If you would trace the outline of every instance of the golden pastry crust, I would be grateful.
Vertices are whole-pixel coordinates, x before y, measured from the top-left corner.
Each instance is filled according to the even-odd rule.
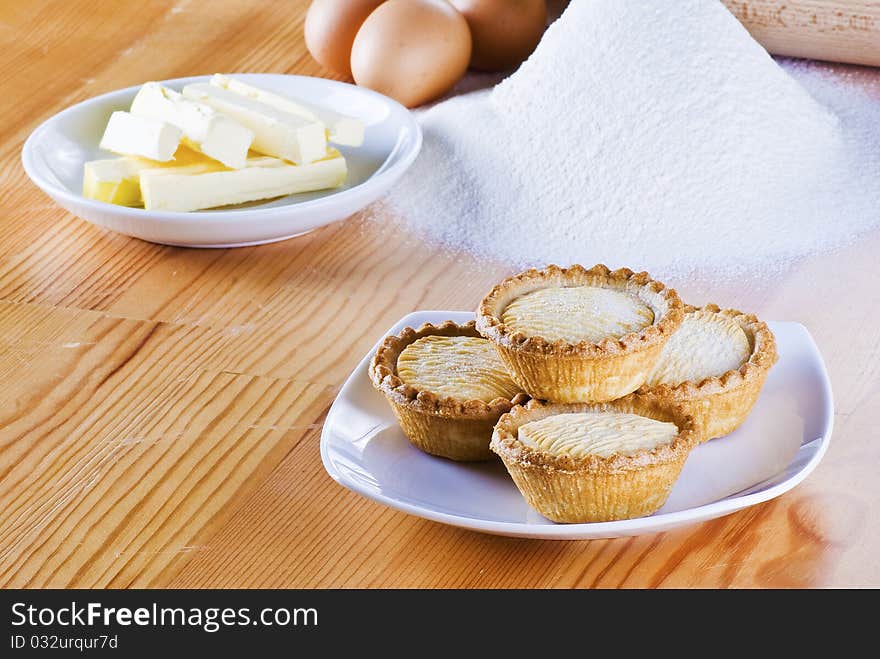
[[[734,320],[745,333],[751,347],[751,353],[747,361],[737,369],[697,381],[685,381],[674,385],[664,384],[642,387],[638,393],[682,406],[695,419],[700,437],[703,442],[729,434],[744,422],[756,402],[770,369],[778,360],[775,337],[766,324],[755,316],[732,309],[722,309],[713,303],[702,307],[684,306],[685,314],[701,311],[708,311],[722,315]]]
[[[397,373],[397,359],[406,347],[421,338],[429,336],[457,336],[480,337],[473,321],[462,325],[449,321],[439,325],[425,324],[417,329],[407,327],[398,334],[386,337],[377,350],[370,363],[369,374],[373,386],[383,394],[393,409],[404,433],[415,446],[431,454],[461,461],[487,460],[495,457],[488,447],[494,425],[500,416],[516,405],[527,401],[528,397],[521,392],[510,399],[498,398],[488,402],[475,399],[461,399],[418,389],[404,382]]]
[[[514,379],[532,397],[560,402],[602,402],[622,397],[638,389],[644,382],[665,344],[680,325],[683,317],[682,304],[676,292],[643,272],[637,273],[625,268],[612,271],[602,264],[589,269],[577,265],[566,268],[552,265],[540,270],[532,269],[506,279],[492,289],[480,303],[477,313],[476,326],[480,334],[492,342]],[[633,295],[650,308],[654,315],[653,324],[619,337],[608,337],[596,342],[569,343],[561,340],[551,341],[543,337],[512,330],[501,321],[504,310],[515,299],[542,287],[591,286],[613,289]]]
[[[500,456],[516,485],[531,506],[553,521],[569,523],[597,522],[634,518],[652,514],[663,505],[691,450],[698,442],[695,420],[681,407],[655,398],[632,394],[624,398],[606,403],[572,404],[544,403],[534,400],[523,406],[517,406],[501,417],[495,427],[490,448]],[[678,433],[671,442],[662,444],[650,450],[642,449],[630,454],[615,453],[607,458],[591,453],[580,457],[556,455],[528,446],[518,439],[519,426],[554,415],[576,412],[600,412],[604,411],[625,412],[676,424]]]

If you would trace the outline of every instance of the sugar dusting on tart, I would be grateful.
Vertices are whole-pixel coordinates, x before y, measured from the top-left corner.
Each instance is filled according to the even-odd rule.
[[[584,412],[580,413],[557,414],[524,424],[518,428],[518,439],[525,445],[555,455],[567,455],[576,458],[592,455],[607,457],[615,454],[630,455],[640,450],[650,450],[673,441],[680,431],[674,423],[660,421],[635,414],[622,412]]]
[[[501,320],[512,332],[520,331],[527,335],[540,336],[549,341],[560,340],[575,344],[583,341],[598,342],[607,337],[618,337],[640,330],[654,323],[654,314],[650,307],[632,295],[611,289],[592,286],[542,288],[525,294],[513,300],[502,312]]]
[[[647,387],[665,384],[673,386],[686,381],[698,382],[706,378],[720,376],[728,371],[739,369],[750,357],[752,350],[748,337],[736,320],[728,316],[715,313],[710,310],[699,310],[686,315],[681,326],[664,347],[659,359],[646,382]]]
[[[511,399],[521,391],[518,385],[510,378],[502,362],[489,342],[483,338],[463,336],[429,336],[418,339],[404,349],[397,360],[397,373],[402,381],[420,390],[464,400],[480,400],[487,403],[498,398]]]

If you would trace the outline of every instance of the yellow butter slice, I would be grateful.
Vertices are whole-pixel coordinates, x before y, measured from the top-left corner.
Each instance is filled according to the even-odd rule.
[[[118,205],[134,207],[143,206],[140,178],[144,171],[156,169],[165,169],[174,170],[182,167],[197,166],[224,170],[223,166],[199,153],[182,146],[176,150],[172,161],[161,162],[135,156],[128,156],[91,161],[84,163],[83,196],[88,198]]]
[[[83,189],[83,197],[118,205],[134,207],[142,205],[142,200],[139,179],[140,171],[145,168],[136,158],[115,158],[87,162],[84,166]]]

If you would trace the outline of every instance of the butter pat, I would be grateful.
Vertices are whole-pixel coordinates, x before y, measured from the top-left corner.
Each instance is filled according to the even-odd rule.
[[[357,147],[363,144],[365,129],[363,122],[358,119],[328,109],[315,106],[300,100],[261,89],[222,74],[214,74],[210,84],[253,99],[276,109],[296,115],[305,119],[322,123],[326,128],[328,140],[336,144]]]
[[[88,198],[118,205],[135,207],[143,205],[140,184],[140,172],[147,170],[153,170],[165,167],[173,167],[177,168],[199,164],[208,164],[224,170],[222,165],[182,146],[175,154],[173,161],[161,162],[139,157],[126,157],[106,159],[87,162],[84,166],[83,195]]]
[[[253,132],[233,119],[218,112],[210,106],[187,99],[182,95],[155,82],[148,82],[142,86],[131,105],[131,114],[166,121],[182,131],[184,144],[231,168],[243,168],[247,158],[247,153],[254,138]]]
[[[305,165],[292,165],[274,157],[252,157],[247,160],[245,167],[233,170],[202,164],[140,171],[140,185],[146,210],[190,211],[255,201],[293,194],[337,187],[343,183],[347,175],[346,162],[339,152],[331,151],[325,159]]]
[[[88,198],[109,203],[125,206],[141,206],[142,202],[139,180],[140,171],[156,164],[143,165],[148,161],[136,158],[114,158],[87,162],[84,166],[83,195]]]
[[[260,101],[211,84],[198,83],[186,86],[182,92],[186,98],[209,106],[219,112],[231,117],[254,132],[255,136],[251,148],[260,153],[291,161],[299,165],[311,163],[324,157],[327,151],[325,127],[317,121],[278,109]]]
[[[111,115],[100,143],[100,148],[124,155],[134,155],[158,161],[170,161],[182,140],[182,130],[164,121],[148,117],[138,116],[122,111],[116,111]]]

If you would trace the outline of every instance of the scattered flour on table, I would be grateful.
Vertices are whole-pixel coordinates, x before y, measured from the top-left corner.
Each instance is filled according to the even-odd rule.
[[[662,3],[647,0],[578,0],[550,27],[536,52],[518,71],[491,90],[460,95],[419,113],[425,139],[422,154],[388,201],[396,216],[426,239],[519,266],[598,262],[647,270],[667,276],[711,271],[732,273],[775,270],[800,257],[841,246],[880,225],[880,100],[803,64],[777,64],[718,1],[696,0]]]

